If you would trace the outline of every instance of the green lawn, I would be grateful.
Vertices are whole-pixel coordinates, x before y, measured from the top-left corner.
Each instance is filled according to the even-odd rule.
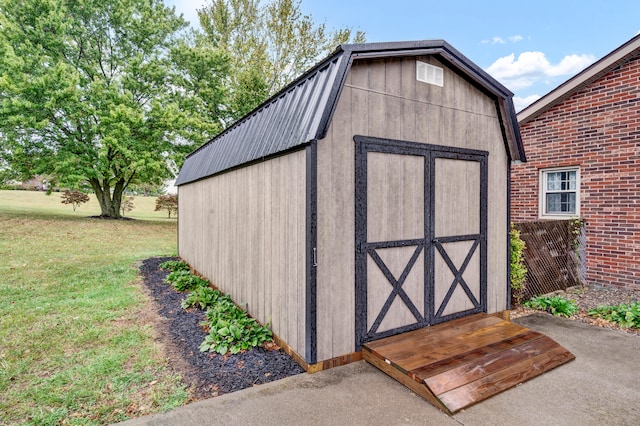
[[[0,191],[0,345],[0,424],[28,423],[35,424],[102,424],[168,409],[185,403],[189,396],[177,376],[168,370],[159,348],[153,341],[153,329],[146,313],[148,299],[137,276],[137,262],[149,257],[176,254],[176,221],[154,211],[154,198],[139,197],[133,202],[136,207],[128,216],[146,220],[112,221],[86,218],[100,212],[94,199],[74,213],[70,206],[60,204],[59,193],[47,196],[40,192]]]
[[[100,214],[100,208],[95,196],[90,194],[90,201],[85,204],[81,204],[74,213],[72,205],[65,205],[61,203],[61,193],[54,192],[49,195],[41,191],[0,190],[0,212],[8,212],[34,214],[49,214],[70,216],[77,217],[86,217]],[[134,207],[132,211],[126,212],[125,216],[137,219],[174,221],[174,218],[169,219],[166,211],[154,211],[156,197],[147,197],[135,196],[133,203]]]

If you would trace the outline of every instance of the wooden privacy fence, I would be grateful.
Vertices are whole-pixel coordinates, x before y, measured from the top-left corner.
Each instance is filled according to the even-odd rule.
[[[584,222],[579,220],[547,220],[513,224],[521,232],[521,236],[526,245],[524,252],[524,260],[527,272],[524,292],[520,300],[527,300],[533,297],[559,290],[565,290],[570,287],[584,284],[586,280],[586,261],[585,257],[586,243]]]

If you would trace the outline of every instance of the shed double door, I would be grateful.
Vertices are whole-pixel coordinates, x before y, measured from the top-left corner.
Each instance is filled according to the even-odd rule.
[[[358,350],[363,343],[486,310],[487,244],[487,152],[367,137],[356,136],[356,216],[355,220],[356,236],[356,343]]]

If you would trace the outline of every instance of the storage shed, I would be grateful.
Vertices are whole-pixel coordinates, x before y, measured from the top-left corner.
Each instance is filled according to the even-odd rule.
[[[179,256],[262,322],[270,324],[273,331],[308,367],[336,365],[359,357],[358,353],[366,342],[481,312],[494,313],[509,310],[508,251],[510,161],[525,159],[510,91],[443,40],[344,45],[274,96],[188,156],[176,182],[179,190]]]

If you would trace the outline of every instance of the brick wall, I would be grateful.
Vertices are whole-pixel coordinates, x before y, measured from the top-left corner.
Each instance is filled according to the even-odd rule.
[[[580,166],[580,215],[587,223],[587,282],[640,288],[640,59],[636,57],[521,127],[521,131],[528,163],[512,166],[512,182],[511,217],[514,222],[538,220],[539,170],[552,167]]]

